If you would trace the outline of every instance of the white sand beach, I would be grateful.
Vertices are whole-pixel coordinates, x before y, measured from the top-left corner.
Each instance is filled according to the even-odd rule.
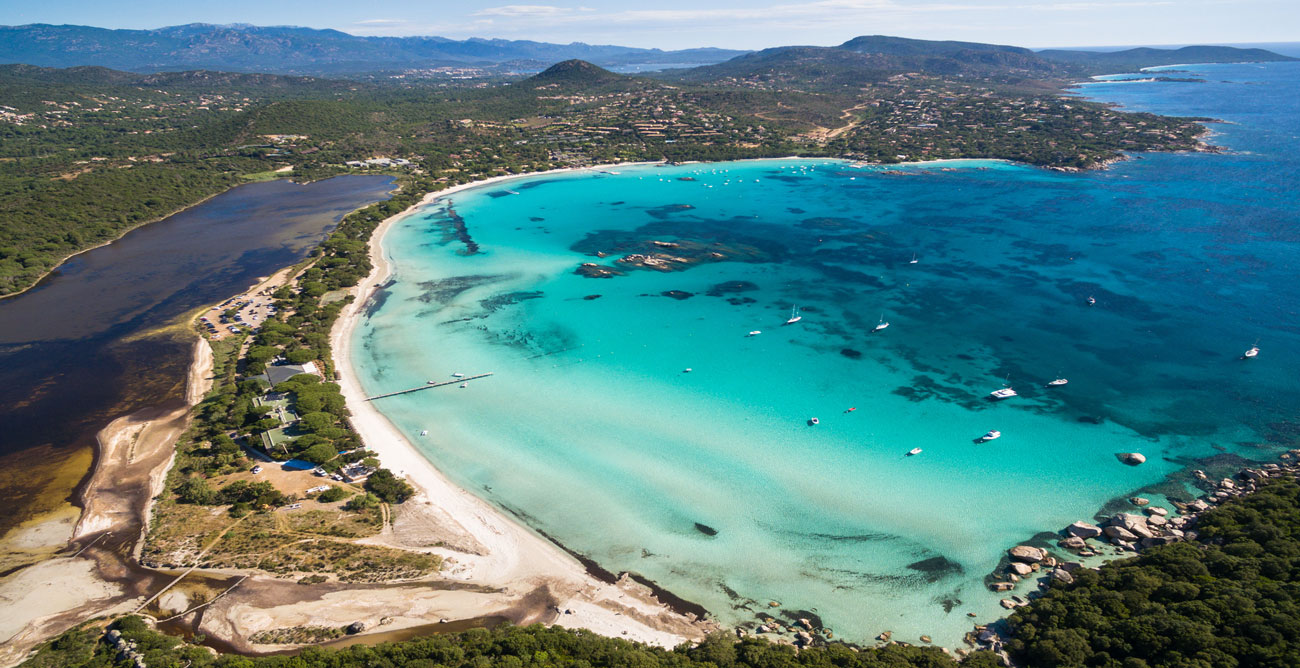
[[[351,334],[373,292],[394,274],[382,248],[382,237],[389,228],[421,207],[461,190],[519,176],[512,175],[472,183],[429,194],[420,203],[380,224],[371,241],[372,273],[354,290],[356,299],[344,310],[332,333],[331,343],[343,393],[352,413],[351,422],[367,447],[377,452],[384,466],[405,477],[418,491],[398,512],[423,512],[454,523],[453,533],[462,530],[479,554],[443,548],[430,549],[446,559],[445,577],[500,589],[502,599],[518,603],[520,596],[545,585],[555,603],[541,621],[668,647],[701,637],[715,625],[677,614],[654,598],[649,589],[623,577],[618,584],[607,584],[590,575],[579,561],[493,506],[450,482],[366,399],[349,356]],[[446,592],[445,616],[454,619],[483,615],[491,606],[482,597]],[[602,165],[584,169],[606,169],[625,165]]]

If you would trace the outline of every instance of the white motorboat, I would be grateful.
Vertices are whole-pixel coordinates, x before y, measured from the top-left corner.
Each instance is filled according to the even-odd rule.
[[[748,332],[746,336],[749,337],[757,336],[757,335],[761,334],[761,330],[755,330]]]
[[[1017,394],[1011,387],[1006,387],[990,392],[989,396],[996,400],[1002,400],[1017,396]]]
[[[785,324],[793,324],[800,321],[803,316],[799,315],[797,306],[792,307],[791,317],[787,320]]]
[[[1249,349],[1243,354],[1243,358],[1248,359],[1253,358],[1257,356],[1259,352],[1258,346],[1254,346]]]
[[[808,424],[811,426],[815,426],[819,424],[820,422],[819,418],[815,417],[813,417],[808,420]]]
[[[468,383],[466,382],[462,382],[459,386],[459,388],[463,389],[468,387]]]
[[[1095,297],[1089,296],[1086,301],[1089,306],[1094,306],[1096,303]]]
[[[465,374],[457,372],[450,375],[454,378],[462,378],[466,375]]]
[[[1058,378],[1047,383],[1047,387],[1054,387],[1066,385],[1068,382],[1068,380],[1064,378]]]
[[[996,430],[992,430],[986,433],[978,439],[983,442],[994,440],[1001,437],[1001,432]]]
[[[428,430],[422,430],[419,435],[423,437],[428,435]]]
[[[914,456],[922,452],[921,448],[917,447],[912,449],[907,452],[905,456]]]

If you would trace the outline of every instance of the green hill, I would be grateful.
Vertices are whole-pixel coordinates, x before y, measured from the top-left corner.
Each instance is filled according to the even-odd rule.
[[[542,72],[523,81],[521,85],[526,86],[530,85],[535,86],[555,84],[566,86],[576,86],[581,87],[598,86],[630,80],[630,78],[607,70],[584,60],[576,59],[571,59],[553,65]]]

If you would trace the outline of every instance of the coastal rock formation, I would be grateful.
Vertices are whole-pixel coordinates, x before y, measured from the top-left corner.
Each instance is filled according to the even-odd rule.
[[[1151,535],[1148,526],[1148,518],[1144,516],[1130,513],[1119,513],[1110,520],[1109,524],[1113,526],[1120,526],[1132,533],[1145,537]]]
[[[1066,527],[1066,532],[1073,536],[1083,539],[1095,538],[1102,534],[1101,528],[1095,525],[1081,521],[1077,521]]]
[[[594,263],[584,263],[575,270],[576,274],[589,278],[610,278],[623,275],[621,271]]]
[[[1086,544],[1083,538],[1076,536],[1069,536],[1059,543],[1061,547],[1073,550],[1082,550],[1086,548]]]
[[[1026,576],[1032,573],[1033,569],[1028,564],[1019,562],[1012,562],[1009,566],[1009,570],[1019,576]]]
[[[1125,543],[1131,543],[1135,542],[1140,538],[1121,526],[1112,525],[1105,528],[1104,532],[1108,538],[1112,539],[1112,542],[1119,541]]]
[[[1146,461],[1146,457],[1139,453],[1117,453],[1117,457],[1124,463],[1133,466],[1140,465]]]
[[[1060,582],[1064,584],[1070,584],[1074,582],[1074,578],[1071,573],[1061,568],[1057,568],[1050,573],[1050,577],[1053,581]]]
[[[1008,554],[1013,561],[1018,561],[1028,563],[1034,563],[1041,562],[1047,556],[1045,551],[1039,548],[1023,545],[1019,545],[1008,550]]]

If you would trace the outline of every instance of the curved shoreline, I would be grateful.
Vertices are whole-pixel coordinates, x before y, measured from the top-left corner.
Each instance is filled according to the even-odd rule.
[[[512,595],[541,584],[549,590],[554,600],[540,609],[550,623],[666,647],[701,638],[717,625],[675,612],[648,587],[624,573],[612,582],[594,576],[581,561],[521,522],[449,480],[368,400],[355,372],[349,343],[374,292],[393,277],[393,268],[383,250],[383,236],[394,225],[428,205],[461,191],[511,179],[649,163],[623,163],[501,176],[432,192],[404,211],[381,222],[369,240],[372,271],[352,292],[355,300],[344,308],[330,335],[331,347],[339,384],[352,416],[349,421],[367,448],[375,450],[386,467],[407,479],[418,492],[407,504],[434,506],[479,544],[485,554],[475,554],[443,548],[431,549],[446,560],[445,577],[501,589],[503,594]]]

